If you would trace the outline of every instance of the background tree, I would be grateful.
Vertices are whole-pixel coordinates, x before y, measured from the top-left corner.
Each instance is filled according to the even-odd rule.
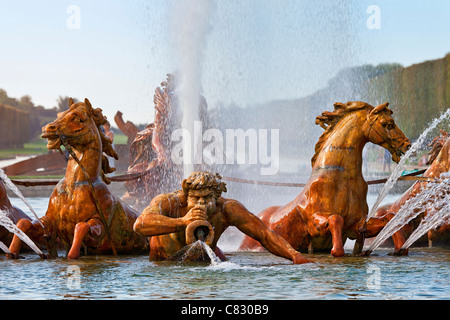
[[[59,96],[57,100],[57,108],[58,112],[62,112],[69,109],[70,105],[69,106],[69,101],[70,97],[68,96]],[[72,98],[74,102],[74,103],[78,103],[79,101],[78,99],[74,98]]]

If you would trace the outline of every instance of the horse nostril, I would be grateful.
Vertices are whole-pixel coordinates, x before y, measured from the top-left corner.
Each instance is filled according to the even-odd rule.
[[[57,129],[57,127],[53,124],[49,124],[45,126],[42,129],[43,132],[49,132],[56,131]]]
[[[48,124],[43,127],[42,128],[42,133],[41,137],[47,139],[54,136],[58,135],[58,128],[55,124],[51,123],[49,124]]]

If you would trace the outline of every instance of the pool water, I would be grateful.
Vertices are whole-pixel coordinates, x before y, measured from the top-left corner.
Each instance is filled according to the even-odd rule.
[[[148,261],[147,256],[87,256],[75,261],[62,258],[43,260],[34,254],[24,254],[25,260],[8,260],[4,257],[0,257],[0,273],[3,279],[0,288],[0,298],[5,299],[242,299],[442,299],[450,299],[450,251],[438,249],[420,249],[414,248],[407,257],[396,257],[388,256],[388,251],[380,251],[377,256],[362,258],[348,256],[340,258],[334,258],[326,254],[305,255],[315,261],[315,264],[293,265],[288,261],[266,253],[249,253],[235,252],[227,254],[229,260],[215,266],[196,263],[183,264],[176,262],[166,262],[156,263]]]
[[[289,261],[267,253],[236,252],[233,245],[221,244],[229,260],[214,266],[208,264],[194,263],[185,264],[178,262],[150,262],[147,255],[121,256],[84,256],[77,260],[69,260],[62,254],[57,259],[43,260],[33,253],[24,253],[25,260],[8,260],[4,255],[0,255],[0,272],[1,276],[0,295],[1,299],[192,299],[331,299],[450,299],[450,250],[435,248],[413,248],[407,257],[398,257],[387,255],[392,249],[378,249],[369,257],[350,257],[351,247],[346,247],[349,254],[341,258],[334,258],[327,254],[305,254],[315,264],[294,265]],[[44,215],[48,202],[48,198],[29,198],[31,205],[39,215]],[[12,198],[13,203],[22,208],[20,200]],[[233,231],[227,237],[232,239]]]

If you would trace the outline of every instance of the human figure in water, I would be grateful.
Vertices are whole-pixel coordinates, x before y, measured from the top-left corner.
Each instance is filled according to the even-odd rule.
[[[242,204],[235,200],[223,198],[221,194],[226,191],[226,184],[222,182],[220,174],[207,172],[193,172],[187,179],[182,180],[182,189],[169,194],[162,194],[154,198],[149,205],[138,218],[134,225],[134,230],[141,235],[150,236],[150,260],[168,260],[187,245],[185,231],[188,225],[197,220],[207,220],[211,225],[214,231],[214,238],[210,246],[223,261],[224,256],[217,247],[217,243],[220,237],[229,226],[234,226],[242,232],[260,242],[272,254],[291,260],[295,264],[313,262],[303,257],[301,253],[292,248],[284,239],[272,231],[256,216],[247,210]]]

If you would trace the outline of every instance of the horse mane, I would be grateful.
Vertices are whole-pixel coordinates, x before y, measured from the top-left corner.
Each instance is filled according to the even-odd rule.
[[[111,182],[106,175],[115,171],[117,169],[110,167],[108,159],[105,155],[115,158],[117,161],[119,158],[117,153],[114,149],[112,145],[113,141],[107,137],[101,130],[101,126],[109,123],[107,119],[103,114],[101,108],[93,108],[91,104],[87,98],[86,98],[84,102],[88,115],[92,118],[96,126],[101,139],[102,147],[102,170],[101,175],[102,179],[105,183],[110,184]],[[76,103],[74,106],[72,98],[70,100],[71,109],[77,105]]]
[[[331,133],[342,118],[351,113],[364,109],[369,109],[373,111],[374,107],[364,102],[359,101],[353,102],[350,101],[345,104],[339,102],[334,104],[334,111],[331,112],[327,111],[323,112],[321,115],[316,117],[315,124],[321,126],[325,130],[319,139],[315,146],[315,153],[311,160],[312,166],[314,166],[318,156],[324,145]]]
[[[434,138],[432,142],[427,146],[432,148],[431,149],[429,153],[429,158],[426,164],[431,165],[435,160],[439,154],[443,147],[449,137],[449,135],[446,131],[442,130],[440,130],[440,135]]]

